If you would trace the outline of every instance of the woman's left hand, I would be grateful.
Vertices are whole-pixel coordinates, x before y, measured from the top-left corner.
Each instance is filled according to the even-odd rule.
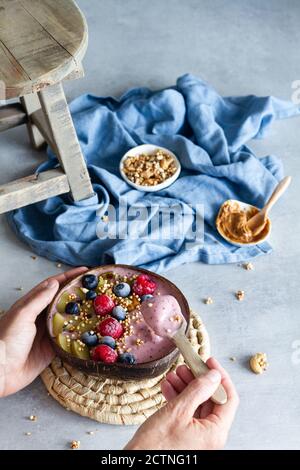
[[[87,271],[86,267],[80,267],[45,280],[16,302],[4,316],[0,320],[0,397],[7,396],[20,390],[33,381],[49,364],[55,355],[46,332],[46,321],[44,315],[39,316],[50,303],[57,292],[60,286],[69,281],[73,278]]]

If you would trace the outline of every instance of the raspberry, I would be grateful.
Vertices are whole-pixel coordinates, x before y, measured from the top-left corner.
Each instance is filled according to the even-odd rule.
[[[102,295],[97,296],[94,301],[94,306],[95,312],[97,315],[104,316],[108,314],[112,311],[115,306],[115,304],[113,300],[108,296],[104,294],[100,294]]]
[[[140,297],[144,295],[153,294],[156,288],[156,284],[155,282],[151,280],[149,276],[145,274],[140,274],[134,282],[132,288],[134,293],[138,295]]]
[[[150,280],[150,277],[146,274],[141,274],[136,278],[136,282],[137,281],[140,283],[146,282]]]
[[[109,317],[104,320],[99,324],[97,328],[101,336],[109,336],[115,339],[121,338],[119,337],[123,335],[124,329],[121,323],[116,320],[115,318]]]
[[[116,351],[107,345],[103,344],[100,345],[95,347],[91,352],[91,356],[93,360],[108,363],[113,363],[117,361],[118,357],[118,355]]]

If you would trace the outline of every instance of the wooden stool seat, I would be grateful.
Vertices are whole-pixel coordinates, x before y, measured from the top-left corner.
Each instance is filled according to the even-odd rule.
[[[15,209],[59,194],[70,192],[76,201],[88,198],[94,193],[84,158],[78,140],[62,86],[62,80],[79,78],[84,75],[81,63],[88,45],[88,32],[85,18],[73,0],[0,0],[0,100],[16,99],[20,102],[6,104],[0,108],[0,132],[26,123],[33,146],[39,149],[45,142],[50,146],[60,162],[61,169],[51,170],[40,175],[34,175],[0,186],[0,213]]]
[[[82,59],[86,51],[88,40],[87,28],[85,19],[81,12],[72,0],[0,0],[0,79],[5,85],[6,99],[13,98],[39,91],[43,88],[59,82],[72,73],[80,72]]]

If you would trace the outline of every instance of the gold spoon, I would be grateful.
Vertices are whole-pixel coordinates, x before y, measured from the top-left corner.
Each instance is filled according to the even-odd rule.
[[[276,187],[268,201],[264,207],[256,214],[248,220],[247,225],[248,229],[252,232],[253,237],[257,236],[263,229],[265,225],[270,210],[280,197],[281,197],[288,187],[291,181],[291,176],[286,176],[288,177],[283,178]]]

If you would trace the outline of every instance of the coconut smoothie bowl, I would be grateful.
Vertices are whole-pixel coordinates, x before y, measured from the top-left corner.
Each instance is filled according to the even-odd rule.
[[[175,362],[180,352],[168,338],[157,336],[148,326],[141,313],[141,304],[147,301],[151,306],[151,299],[159,301],[160,296],[174,296],[188,325],[190,314],[188,302],[182,293],[173,283],[161,276],[146,270],[125,265],[106,265],[91,270],[73,280],[62,288],[49,307],[47,321],[47,328],[54,348],[58,356],[71,365],[81,370],[94,374],[122,380],[138,380],[157,376],[163,373]]]

